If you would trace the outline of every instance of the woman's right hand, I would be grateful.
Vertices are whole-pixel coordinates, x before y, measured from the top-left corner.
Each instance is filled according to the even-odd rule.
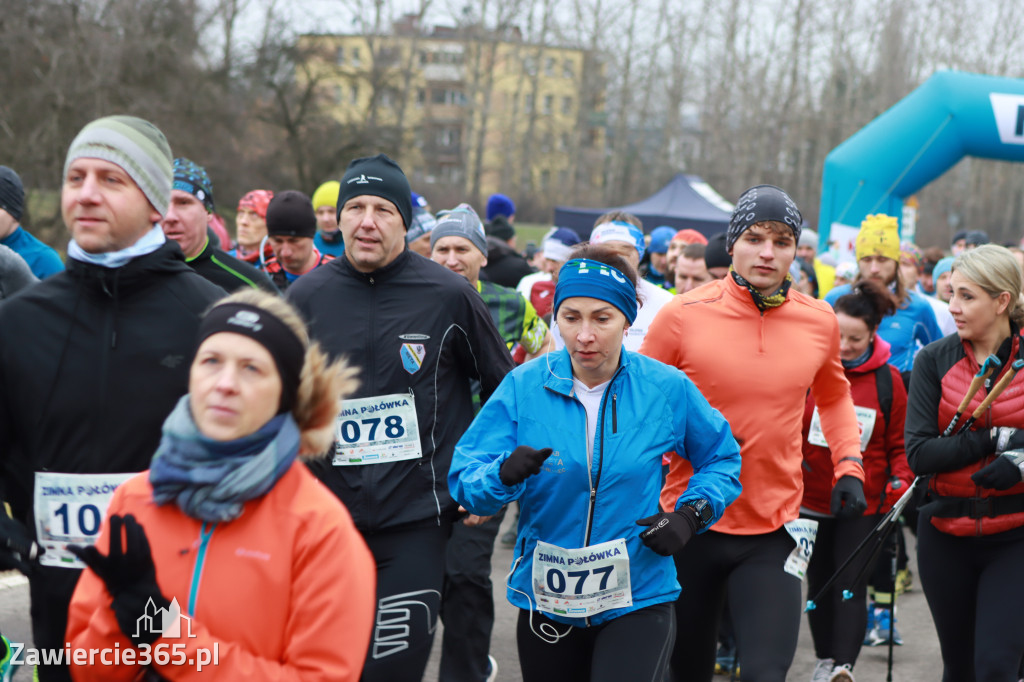
[[[504,485],[509,487],[517,485],[530,476],[538,474],[544,461],[553,453],[552,448],[545,448],[537,450],[528,446],[518,446],[509,456],[501,466],[499,470],[499,477]]]

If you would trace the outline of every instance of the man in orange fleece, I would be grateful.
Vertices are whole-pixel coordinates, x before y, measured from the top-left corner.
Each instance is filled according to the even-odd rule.
[[[712,405],[726,416],[741,447],[743,492],[712,528],[693,539],[675,558],[682,593],[675,607],[678,630],[672,661],[673,680],[712,680],[718,617],[727,590],[744,679],[759,682],[783,682],[796,650],[801,610],[801,579],[813,545],[816,522],[798,519],[802,495],[801,436],[803,405],[809,388],[819,408],[824,436],[831,445],[836,469],[831,511],[839,516],[860,515],[865,507],[858,427],[848,385],[840,360],[838,323],[828,305],[791,289],[789,269],[794,260],[802,222],[801,213],[785,191],[765,184],[744,191],[733,213],[725,241],[733,263],[728,276],[673,299],[658,313],[639,352],[686,371]],[[687,485],[692,471],[673,462],[662,495],[662,505],[671,504]]]

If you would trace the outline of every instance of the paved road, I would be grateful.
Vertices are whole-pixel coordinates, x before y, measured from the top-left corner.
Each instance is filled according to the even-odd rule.
[[[937,682],[943,676],[938,642],[924,596],[919,585],[914,585],[911,590],[900,597],[897,628],[903,637],[905,644],[894,648],[893,682]],[[512,550],[497,546],[494,557],[492,576],[495,586],[496,623],[492,640],[491,653],[499,663],[498,682],[521,682],[515,642],[515,623],[518,613],[505,599],[504,576],[511,564]],[[887,678],[887,647],[863,647],[854,672],[859,682],[884,682]],[[806,617],[802,619],[798,650],[787,680],[791,682],[809,682],[816,661]],[[425,678],[425,682],[437,682],[438,652],[439,636],[435,641],[434,652]],[[916,573],[916,560],[913,549],[913,535],[907,534],[912,569]],[[513,522],[515,515],[509,514],[506,520],[506,527]],[[715,676],[716,682],[729,680],[724,676]]]
[[[895,682],[934,682],[941,678],[941,661],[934,629],[921,588],[916,584],[913,590],[900,597],[898,627],[905,641],[905,646],[895,648],[893,678]],[[504,575],[511,563],[512,552],[499,546],[495,551],[493,578],[495,585],[496,620],[491,652],[499,664],[498,682],[521,682],[515,643],[515,620],[517,613],[505,600]],[[0,574],[0,629],[14,641],[28,642],[31,637],[28,612],[28,589],[18,574]],[[887,652],[884,647],[863,649],[855,671],[858,682],[884,682],[887,678]],[[797,655],[788,677],[791,682],[807,682],[815,662],[809,631],[804,617]],[[425,681],[437,682],[437,667],[438,637]],[[27,682],[31,677],[23,670],[15,679]],[[913,538],[908,533],[909,547],[913,552]],[[725,681],[727,677],[717,677],[716,681]],[[916,567],[912,556],[912,566]]]

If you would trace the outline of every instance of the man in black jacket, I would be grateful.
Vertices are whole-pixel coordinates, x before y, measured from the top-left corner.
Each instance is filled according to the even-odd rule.
[[[405,236],[412,212],[409,184],[401,168],[385,155],[353,160],[343,177],[338,201],[339,221],[346,246],[343,256],[301,277],[286,293],[309,321],[311,334],[333,355],[343,355],[362,370],[360,391],[346,401],[338,426],[334,457],[309,463],[311,470],[343,500],[377,560],[377,622],[362,680],[397,682],[421,679],[429,656],[439,606],[445,569],[445,546],[458,506],[450,497],[446,481],[454,446],[473,418],[471,379],[479,379],[484,400],[514,365],[483,301],[466,279],[406,249]]]
[[[210,240],[209,222],[214,206],[211,181],[205,169],[187,158],[175,158],[173,165],[173,182],[169,207],[160,223],[166,237],[178,243],[185,256],[186,263],[200,275],[230,293],[241,288],[259,288],[272,293],[279,292],[266,274],[248,263],[231,256],[219,248]]]
[[[61,202],[63,219],[71,233],[66,270],[20,292],[0,307],[0,407],[0,496],[10,502],[16,518],[27,526],[12,529],[9,521],[0,545],[35,541],[46,551],[29,573],[34,642],[37,648],[63,649],[68,607],[81,567],[64,546],[93,542],[114,488],[133,473],[146,469],[160,439],[161,425],[186,388],[200,314],[225,292],[188,268],[177,245],[166,240],[159,223],[168,206],[171,192],[171,153],[164,135],[151,123],[129,116],[112,116],[89,123],[72,142],[65,165]],[[39,680],[71,680],[66,666],[40,666]],[[0,550],[0,570],[15,565],[8,551]]]

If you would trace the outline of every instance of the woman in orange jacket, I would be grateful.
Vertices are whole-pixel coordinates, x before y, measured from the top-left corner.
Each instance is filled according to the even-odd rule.
[[[288,304],[266,293],[250,290],[232,295],[214,306],[201,323],[198,348],[190,372],[189,390],[164,423],[162,440],[149,470],[123,483],[115,492],[95,546],[72,550],[86,565],[70,606],[67,634],[74,680],[358,680],[367,651],[374,614],[375,570],[373,559],[344,506],[296,458],[321,453],[331,444],[339,397],[354,390],[354,372],[341,361],[330,363],[317,344],[310,345],[303,322]]]

